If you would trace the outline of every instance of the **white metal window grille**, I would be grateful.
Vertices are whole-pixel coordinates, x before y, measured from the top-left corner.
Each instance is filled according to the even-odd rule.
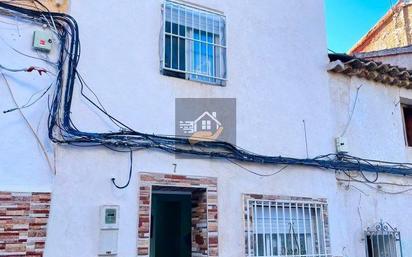
[[[282,256],[301,257],[330,257],[329,242],[327,231],[328,224],[326,210],[326,203],[320,202],[269,200],[253,200],[249,199],[246,204],[247,212],[247,225],[247,252],[249,257],[253,256],[274,257]]]
[[[226,30],[225,17],[218,13],[202,9],[182,3],[166,0],[163,7],[163,48],[161,64],[163,74],[166,75],[213,84],[224,85],[226,80]]]
[[[366,249],[367,257],[403,257],[402,248],[400,232],[389,224],[381,221],[381,222],[372,227],[369,227],[366,232]]]

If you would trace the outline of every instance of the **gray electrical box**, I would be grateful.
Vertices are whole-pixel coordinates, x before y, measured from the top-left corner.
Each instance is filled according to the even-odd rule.
[[[33,38],[33,48],[44,52],[50,52],[52,48],[52,44],[53,42],[51,33],[46,31],[34,31]]]
[[[100,224],[99,243],[98,256],[113,256],[117,255],[118,238],[119,222],[119,206],[113,205],[105,205],[100,207]]]

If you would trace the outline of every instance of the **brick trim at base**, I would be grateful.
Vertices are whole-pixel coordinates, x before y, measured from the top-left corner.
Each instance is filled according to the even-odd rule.
[[[51,193],[29,193],[7,192],[0,192],[0,256],[21,257],[25,256],[32,257],[42,257],[45,245],[46,236],[50,205]]]

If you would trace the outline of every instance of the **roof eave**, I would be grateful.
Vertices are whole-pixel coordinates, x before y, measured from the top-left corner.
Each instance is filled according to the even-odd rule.
[[[412,87],[412,71],[409,71],[405,68],[400,67],[371,60],[364,59],[351,56],[344,54],[329,54],[330,63],[327,68],[328,72],[331,72],[345,75],[350,77],[355,76],[364,79],[388,85],[395,86],[402,88],[411,89]]]
[[[412,54],[412,45],[408,45],[410,46],[392,48],[375,51],[367,52],[361,52],[353,54],[355,57],[360,58],[367,58],[382,57],[398,55],[405,54]]]

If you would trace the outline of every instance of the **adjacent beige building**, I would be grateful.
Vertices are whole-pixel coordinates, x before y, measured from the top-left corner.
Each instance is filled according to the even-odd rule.
[[[411,22],[412,20],[412,1],[408,0],[399,0],[399,2],[388,11],[372,29],[363,37],[349,50],[349,54],[354,54],[364,52],[368,52],[407,46],[412,44]]]

